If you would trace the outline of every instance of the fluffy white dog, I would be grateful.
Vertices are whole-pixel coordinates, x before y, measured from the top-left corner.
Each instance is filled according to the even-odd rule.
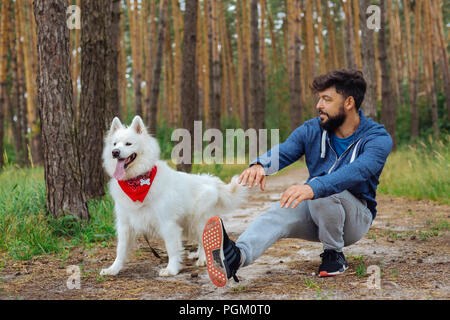
[[[176,171],[169,167],[166,162],[159,160],[160,150],[156,139],[149,135],[141,118],[136,116],[129,127],[124,127],[116,116],[105,139],[103,158],[105,170],[111,177],[109,189],[115,203],[116,232],[118,239],[116,260],[109,268],[101,270],[100,275],[116,275],[122,269],[135,242],[135,238],[140,235],[146,235],[150,237],[159,237],[164,240],[169,259],[167,267],[160,270],[159,276],[177,275],[180,270],[184,251],[182,238],[198,244],[198,251],[188,258],[198,258],[196,266],[205,266],[206,259],[202,243],[202,233],[206,222],[211,217],[239,207],[246,197],[246,189],[237,183],[237,177],[233,178],[231,183],[227,185],[218,178],[207,174],[195,175]]]

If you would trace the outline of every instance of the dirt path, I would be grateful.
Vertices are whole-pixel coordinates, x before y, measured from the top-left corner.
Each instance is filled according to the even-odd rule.
[[[140,239],[138,245],[125,269],[117,277],[99,277],[100,269],[111,264],[115,256],[115,240],[106,248],[98,246],[88,249],[74,249],[66,260],[53,256],[38,257],[28,261],[12,261],[0,256],[0,299],[306,299],[450,299],[450,234],[449,230],[450,206],[436,204],[429,201],[415,201],[397,197],[378,195],[378,214],[369,232],[361,241],[344,249],[350,268],[340,277],[320,279],[316,274],[320,262],[321,244],[295,239],[280,240],[270,248],[251,266],[239,270],[240,283],[231,282],[225,288],[216,288],[210,282],[205,267],[195,267],[193,260],[186,260],[184,269],[176,277],[164,278],[158,276],[158,271],[167,261],[162,242],[151,239],[152,244],[162,256],[162,260],[154,257],[144,240]],[[237,238],[258,214],[264,211],[280,198],[281,194],[288,186],[307,179],[307,169],[293,168],[283,174],[269,177],[265,193],[253,188],[248,205],[223,217],[231,238]],[[81,272],[80,289],[68,289],[67,282],[70,275],[66,268],[71,265],[79,266]],[[371,266],[378,266],[382,272],[379,288],[370,288],[366,285],[376,274],[370,274]],[[188,245],[186,250],[195,250]]]

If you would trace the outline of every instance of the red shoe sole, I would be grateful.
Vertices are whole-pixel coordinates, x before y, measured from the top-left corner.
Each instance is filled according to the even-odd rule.
[[[340,272],[330,273],[329,273],[326,271],[322,271],[319,273],[319,277],[328,277],[337,276],[343,274],[348,268],[349,267],[344,267],[344,270]]]
[[[218,287],[222,287],[226,285],[227,281],[227,276],[225,268],[223,263],[224,259],[224,256],[222,248],[223,238],[222,224],[219,217],[216,216],[209,219],[206,224],[204,228],[203,235],[203,245],[206,257],[206,262],[210,280]]]

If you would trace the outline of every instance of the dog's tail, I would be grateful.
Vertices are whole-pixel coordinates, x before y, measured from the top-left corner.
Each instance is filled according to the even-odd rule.
[[[222,183],[218,184],[219,194],[218,205],[222,206],[227,211],[235,209],[239,207],[247,200],[248,194],[248,189],[242,185],[238,184],[238,175],[234,176],[229,184]]]

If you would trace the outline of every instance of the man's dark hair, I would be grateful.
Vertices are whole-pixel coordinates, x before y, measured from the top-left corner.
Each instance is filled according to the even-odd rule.
[[[366,90],[366,82],[361,71],[349,69],[342,69],[340,70],[334,70],[326,74],[314,78],[311,88],[314,93],[320,92],[334,86],[337,93],[342,94],[346,100],[351,95],[355,101],[355,106],[358,111],[363,101]]]

